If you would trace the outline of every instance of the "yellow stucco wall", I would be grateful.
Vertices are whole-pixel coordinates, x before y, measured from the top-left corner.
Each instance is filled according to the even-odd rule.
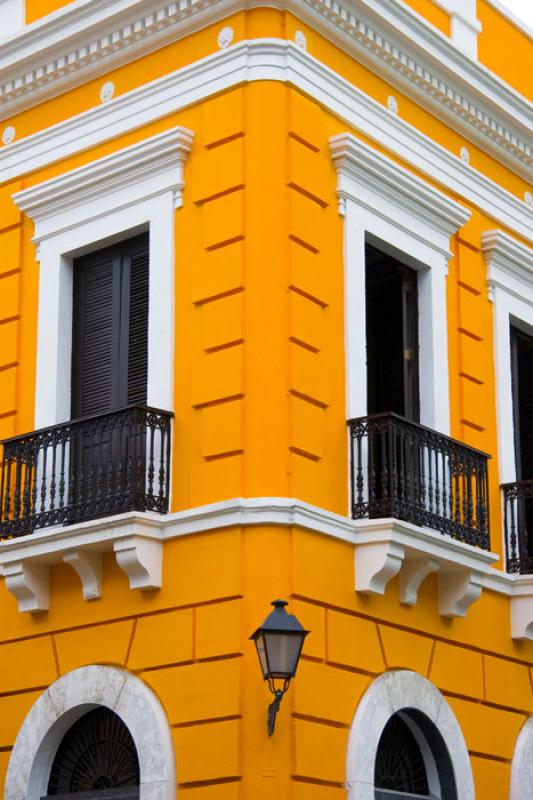
[[[515,25],[485,0],[477,0],[477,16],[482,26],[482,30],[478,37],[478,60],[529,100],[533,100],[533,88],[531,78],[531,40]]]
[[[66,566],[52,568],[50,612],[33,616],[18,613],[14,599],[0,586],[0,788],[16,734],[31,704],[57,676],[89,662],[120,665],[141,676],[160,698],[173,731],[181,794],[188,800],[284,799],[341,800],[348,728],[358,701],[373,678],[388,669],[410,668],[429,678],[444,694],[458,718],[470,751],[478,798],[501,800],[508,797],[510,762],[518,731],[533,708],[533,644],[510,639],[508,599],[486,591],[464,619],[446,620],[439,616],[436,578],[424,581],[416,608],[401,607],[395,580],[384,597],[365,598],[354,591],[353,546],[299,529],[254,526],[200,534],[165,543],[163,588],[158,592],[134,593],[110,556],[104,558],[103,599],[83,602],[78,577]],[[348,127],[303,94],[277,82],[258,82],[233,90],[0,188],[0,437],[32,430],[39,272],[31,239],[33,223],[23,219],[10,200],[12,193],[180,123],[195,131],[194,148],[186,164],[184,206],[176,212],[175,387],[173,470],[173,511],[236,496],[293,496],[345,515],[348,509],[347,484],[342,223],[335,200],[336,176],[328,151],[328,138]],[[473,207],[471,220],[453,241],[447,288],[452,436],[490,453],[492,549],[501,554],[492,321],[480,235],[497,224]],[[265,615],[272,593],[291,598],[291,608],[311,631],[297,678],[283,703],[275,738],[265,736],[267,695],[248,636]],[[111,77],[120,94],[217,49],[215,25],[19,115],[13,120],[20,137],[96,105],[100,83]],[[383,104],[391,90],[387,83],[305,27],[310,52]],[[257,36],[292,36],[300,21],[269,9],[232,16],[236,40]],[[402,117],[456,154],[465,139],[395,90]],[[524,181],[469,143],[473,165],[519,197],[526,188]]]
[[[25,0],[25,18],[27,24],[34,22],[68,5],[72,0]]]
[[[0,787],[13,741],[24,717],[43,689],[60,675],[79,666],[94,663],[122,666],[141,677],[161,700],[173,732],[181,796],[195,799],[199,781],[205,797],[297,797],[342,798],[347,731],[359,700],[373,678],[387,669],[409,668],[428,678],[440,689],[456,714],[471,754],[478,797],[502,800],[508,797],[510,761],[518,732],[533,708],[531,645],[512,643],[509,637],[507,600],[486,592],[464,620],[446,621],[438,617],[436,583],[424,582],[416,608],[400,607],[395,584],[384,598],[362,598],[353,591],[353,547],[296,529],[246,528],[189,537],[165,545],[163,590],[138,596],[128,591],[126,579],[107,556],[104,563],[104,595],[100,601],[83,602],[77,577],[67,566],[52,569],[51,611],[34,618],[18,613],[14,601],[3,593],[0,632]],[[268,694],[260,679],[256,656],[248,636],[265,614],[273,587],[291,599],[291,609],[310,630],[297,677],[282,706],[274,738],[268,740],[264,731]]]
[[[451,23],[449,14],[431,0],[405,0],[406,4],[422,16],[429,22],[447,36],[451,35]]]

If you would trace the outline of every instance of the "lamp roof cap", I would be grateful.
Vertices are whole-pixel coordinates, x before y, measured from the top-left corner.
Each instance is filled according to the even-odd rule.
[[[260,627],[252,634],[250,638],[255,640],[262,633],[296,634],[301,635],[303,639],[310,631],[304,629],[298,620],[295,616],[286,612],[285,608],[289,602],[279,599],[272,601],[271,605],[274,606],[274,610],[268,615]]]

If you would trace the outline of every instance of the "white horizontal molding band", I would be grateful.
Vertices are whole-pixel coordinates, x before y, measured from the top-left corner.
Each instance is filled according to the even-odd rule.
[[[0,176],[7,181],[83,151],[161,118],[230,88],[257,80],[281,81],[296,87],[313,98],[353,128],[360,131],[445,188],[463,197],[503,225],[523,236],[529,237],[533,228],[533,209],[397,116],[316,59],[292,43],[276,39],[243,42],[205,58],[99,106],[0,149]]]
[[[423,105],[449,121],[482,147],[496,152],[499,158],[527,177],[533,164],[529,132],[532,124],[531,104],[499,78],[457,49],[450,40],[407,6],[391,0],[354,0],[348,5],[327,0],[268,0],[268,5],[295,13],[311,26],[412,96]],[[5,118],[25,108],[142,55],[243,9],[264,4],[264,0],[185,0],[179,3],[157,0],[94,0],[69,6],[30,26],[0,48],[0,73],[5,76],[0,88],[0,118]]]
[[[354,520],[297,499],[280,497],[259,497],[255,498],[235,498],[165,515],[147,512],[141,514],[133,512],[67,526],[60,526],[38,531],[30,535],[0,542],[0,569],[12,562],[24,559],[45,559],[50,563],[60,563],[63,553],[87,547],[112,551],[114,542],[135,536],[158,541],[163,541],[220,529],[261,525],[294,526],[356,545],[380,540],[386,530],[394,527],[399,542],[410,547],[417,541],[426,548],[429,556],[438,554],[442,548],[453,554],[458,564],[470,566],[474,563],[485,579],[485,587],[511,596],[517,577],[495,570],[492,565],[499,559],[496,555],[445,536],[431,530],[395,520]]]
[[[265,497],[247,499],[237,498],[163,516],[152,513],[128,513],[69,526],[46,529],[26,536],[0,542],[0,573],[22,612],[39,613],[49,609],[49,569],[52,564],[67,563],[77,572],[85,600],[92,600],[101,596],[101,553],[112,551],[119,567],[128,577],[130,590],[152,590],[162,587],[162,565],[165,541],[233,527],[262,526],[297,527],[353,544],[355,551],[355,588],[365,593],[383,594],[390,579],[400,573],[400,603],[415,605],[420,584],[431,573],[438,572],[440,614],[449,617],[464,616],[483,590],[490,590],[510,597],[511,632],[514,639],[533,639],[533,582],[530,576],[509,575],[492,567],[499,556],[452,539],[429,529],[392,519],[355,521],[296,499]]]

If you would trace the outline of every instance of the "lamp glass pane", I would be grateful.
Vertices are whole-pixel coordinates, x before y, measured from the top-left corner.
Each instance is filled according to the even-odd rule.
[[[295,635],[289,635],[281,633],[269,633],[265,635],[265,646],[267,650],[271,676],[276,677],[290,678],[294,675],[297,665],[302,642],[302,637]]]
[[[261,668],[263,672],[263,676],[266,678],[268,674],[268,666],[267,655],[265,649],[264,635],[262,633],[255,641]]]

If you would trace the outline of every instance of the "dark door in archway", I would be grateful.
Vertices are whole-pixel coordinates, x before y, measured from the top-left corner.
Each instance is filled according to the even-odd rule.
[[[97,707],[84,715],[67,731],[58,748],[50,773],[46,800],[53,798],[72,798],[72,800],[139,800],[139,788],[140,774],[137,752],[130,732],[117,714],[105,707]]]

